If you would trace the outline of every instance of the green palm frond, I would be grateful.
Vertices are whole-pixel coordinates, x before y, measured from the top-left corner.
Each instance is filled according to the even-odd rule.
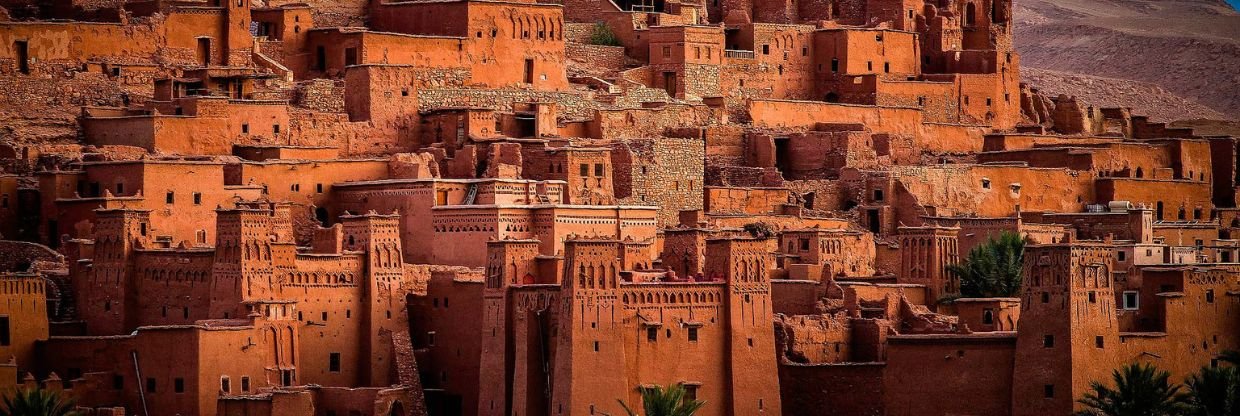
[[[622,401],[618,400],[620,404],[629,416],[693,416],[706,402],[685,397],[687,392],[683,385],[677,384],[665,388],[658,386],[641,388],[644,415],[634,411]]]
[[[1214,368],[1206,367],[1188,378],[1187,382],[1192,410],[1190,414],[1194,416],[1231,416],[1240,415],[1240,372],[1234,367],[1220,367]]]
[[[1078,401],[1087,408],[1076,414],[1080,416],[1174,416],[1183,415],[1189,408],[1187,404],[1188,396],[1181,392],[1182,386],[1169,382],[1170,372],[1162,371],[1151,365],[1134,363],[1113,371],[1112,380],[1114,388],[1097,381],[1091,382],[1089,391]]]
[[[948,270],[960,278],[961,295],[965,297],[1012,297],[1018,295],[1021,287],[1024,249],[1026,242],[1019,234],[1007,231],[972,249],[962,262],[949,266]]]
[[[0,416],[81,416],[80,412],[74,410],[75,400],[64,396],[63,392],[36,388],[20,388],[3,397],[3,405],[0,409]]]

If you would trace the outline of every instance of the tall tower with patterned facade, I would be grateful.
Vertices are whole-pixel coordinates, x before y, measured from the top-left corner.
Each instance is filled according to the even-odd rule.
[[[1070,414],[1092,381],[1105,379],[1122,362],[1133,357],[1119,357],[1119,333],[1112,272],[1114,268],[1112,248],[1107,244],[1071,242],[1067,244],[1027,246],[1025,253],[1023,291],[1021,297],[1021,318],[1018,330],[1015,365],[1012,397],[1014,415]]]

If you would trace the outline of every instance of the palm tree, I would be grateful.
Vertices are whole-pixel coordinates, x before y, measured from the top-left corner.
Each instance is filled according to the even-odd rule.
[[[1087,392],[1079,402],[1086,406],[1085,410],[1077,412],[1077,416],[1170,416],[1182,414],[1186,409],[1186,396],[1180,392],[1182,386],[1169,382],[1170,373],[1148,364],[1132,363],[1114,371],[1112,376],[1115,386],[1114,390],[1098,381],[1090,382],[1091,392]]]
[[[948,270],[960,278],[961,295],[965,297],[1012,297],[1018,295],[1021,287],[1024,247],[1026,242],[1018,233],[1004,231],[997,237],[992,237],[986,242],[972,249],[962,263],[947,266]]]
[[[1196,416],[1229,416],[1240,415],[1240,374],[1235,367],[1204,367],[1196,374],[1190,376],[1186,383],[1190,394],[1189,402],[1192,408],[1190,414]]]
[[[680,383],[666,388],[657,386],[645,388],[641,388],[644,416],[693,416],[706,402],[686,397],[686,390]],[[636,412],[629,408],[624,402],[619,402],[629,416],[641,416],[642,414]]]
[[[58,391],[35,388],[21,388],[3,398],[3,408],[0,408],[0,416],[80,416],[80,412],[74,410],[74,400],[65,396]]]

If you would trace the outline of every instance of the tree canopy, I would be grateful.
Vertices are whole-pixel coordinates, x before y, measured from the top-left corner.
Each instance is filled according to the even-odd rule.
[[[960,278],[960,289],[962,297],[1013,297],[1019,294],[1021,287],[1024,249],[1026,241],[1017,233],[1005,231],[996,237],[992,237],[986,242],[972,249],[964,260],[957,264],[949,266],[949,270]]]

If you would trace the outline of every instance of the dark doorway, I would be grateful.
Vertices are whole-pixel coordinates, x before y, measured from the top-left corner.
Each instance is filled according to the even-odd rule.
[[[877,209],[868,209],[867,212],[867,227],[871,232],[876,234],[880,233],[881,229],[879,210]]]
[[[29,55],[28,42],[23,40],[14,42],[15,56],[17,60],[18,68],[19,72],[23,74],[30,74],[29,59]]]
[[[197,38],[198,50],[198,54],[199,62],[204,66],[209,66],[211,62],[211,42],[210,38]]]
[[[315,218],[323,227],[327,227],[329,224],[329,215],[327,210],[323,207],[317,207],[315,210]]]
[[[828,92],[824,98],[824,101],[830,103],[835,103],[839,102],[839,95],[833,92]]]
[[[789,179],[793,177],[791,170],[791,161],[792,157],[789,143],[790,139],[787,137],[774,137],[775,153],[775,167],[783,174],[784,178]]]
[[[663,79],[664,87],[668,94],[673,97],[677,97],[677,76],[675,72],[663,72]]]
[[[321,46],[316,46],[315,67],[317,70],[324,71],[326,70],[326,54],[325,47]]]

